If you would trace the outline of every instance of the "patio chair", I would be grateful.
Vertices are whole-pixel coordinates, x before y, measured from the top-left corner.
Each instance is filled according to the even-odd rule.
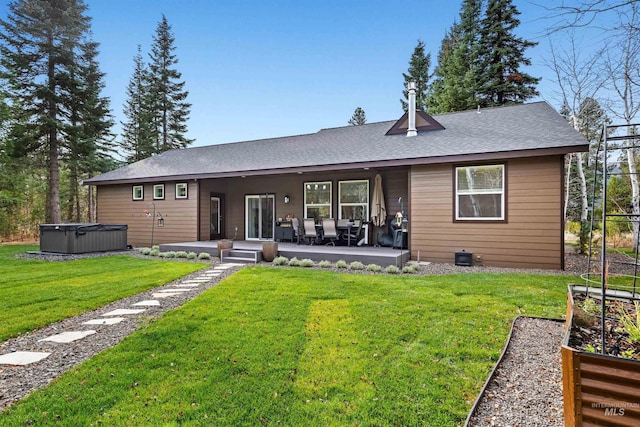
[[[348,244],[356,244],[362,239],[363,235],[364,228],[364,224],[362,220],[354,220],[354,224],[349,231],[342,233],[341,237],[344,241],[351,242]]]
[[[294,239],[296,240],[297,244],[300,244],[300,238],[301,233],[300,226],[298,218],[292,218],[291,221],[294,234]]]
[[[335,243],[339,236],[338,235],[336,227],[336,223],[334,219],[330,218],[323,218],[322,221],[323,233],[322,238],[323,236],[323,241],[328,239],[327,245],[335,246]]]
[[[303,238],[307,244],[314,244],[316,241],[318,236],[316,231],[314,219],[305,218],[303,221],[304,231]]]

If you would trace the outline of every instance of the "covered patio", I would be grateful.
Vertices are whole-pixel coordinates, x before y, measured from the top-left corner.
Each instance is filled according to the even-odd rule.
[[[278,242],[278,255],[286,257],[290,259],[294,257],[301,259],[307,258],[317,262],[323,260],[334,262],[341,260],[348,262],[359,261],[365,264],[375,264],[385,267],[389,265],[401,266],[410,260],[411,254],[408,249],[395,249],[387,247],[361,246],[340,246],[308,245],[284,242]],[[217,240],[199,241],[176,243],[160,244],[160,251],[164,252],[169,251],[205,252],[217,257],[219,253]],[[262,253],[262,241],[234,240],[232,248],[241,251],[252,251]]]

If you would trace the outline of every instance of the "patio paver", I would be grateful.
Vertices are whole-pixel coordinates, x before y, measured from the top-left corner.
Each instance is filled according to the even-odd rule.
[[[160,302],[156,300],[144,300],[133,304],[133,306],[160,306]]]
[[[8,354],[0,355],[0,365],[18,365],[22,366],[37,362],[44,359],[50,355],[50,352],[43,352],[21,351],[16,351]]]
[[[104,314],[102,315],[105,316],[114,316],[129,315],[133,315],[142,313],[146,310],[144,309],[117,309]]]
[[[112,317],[114,318],[98,319],[92,319],[83,323],[83,324],[88,325],[110,325],[117,324],[124,320],[126,318],[120,317]]]
[[[94,330],[89,330],[85,331],[71,331],[65,332],[47,337],[38,341],[40,342],[45,341],[60,343],[69,343],[86,337],[87,336],[95,334],[97,332]]]
[[[178,295],[181,295],[181,293],[175,292],[165,292],[163,293],[153,293],[152,296],[154,298],[165,298]]]

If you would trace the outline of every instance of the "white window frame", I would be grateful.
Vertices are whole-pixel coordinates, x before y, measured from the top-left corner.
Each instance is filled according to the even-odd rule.
[[[156,200],[164,200],[165,198],[165,185],[163,184],[157,184],[153,185],[153,199]],[[157,191],[160,190],[162,195],[158,195]]]
[[[506,217],[505,205],[506,171],[505,164],[487,164],[483,165],[468,165],[455,167],[454,171],[455,191],[455,221],[505,221]],[[476,168],[483,168],[488,167],[494,168],[499,167],[502,171],[502,184],[500,189],[483,189],[475,190],[471,189],[463,190],[458,190],[458,171],[461,169]],[[466,195],[470,196],[477,195],[486,195],[488,194],[496,194],[500,195],[501,203],[500,209],[501,215],[497,217],[476,217],[460,216],[460,196]]]
[[[364,206],[363,214],[364,213],[363,221],[367,221],[369,215],[370,209],[370,193],[369,180],[364,179],[362,180],[352,180],[338,181],[338,193],[339,191],[338,200],[338,219],[352,219],[350,218],[342,218],[342,206]],[[367,192],[367,196],[366,203],[359,202],[357,203],[342,203],[341,193],[342,191],[342,184],[349,184],[351,183],[366,183]]]
[[[303,190],[304,198],[304,218],[312,218],[308,214],[308,208],[313,207],[315,208],[328,206],[329,210],[329,217],[332,217],[332,206],[333,196],[332,181],[318,181],[316,182],[305,182]],[[322,185],[329,185],[329,203],[315,204],[307,204],[307,192],[308,186],[319,186]]]
[[[132,200],[135,201],[139,201],[144,200],[144,186],[142,185],[133,185],[132,188]],[[140,196],[138,197],[136,197],[136,190],[139,190],[140,192]]]
[[[176,183],[175,186],[175,198],[178,199],[187,199],[188,197],[188,184],[186,183]],[[184,195],[179,195],[179,189],[182,189],[180,188],[184,189]]]

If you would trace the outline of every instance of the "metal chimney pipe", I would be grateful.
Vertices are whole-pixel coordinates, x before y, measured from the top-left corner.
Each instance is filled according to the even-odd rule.
[[[406,137],[412,137],[417,135],[416,124],[416,83],[412,81],[407,83],[408,95],[408,127]]]

